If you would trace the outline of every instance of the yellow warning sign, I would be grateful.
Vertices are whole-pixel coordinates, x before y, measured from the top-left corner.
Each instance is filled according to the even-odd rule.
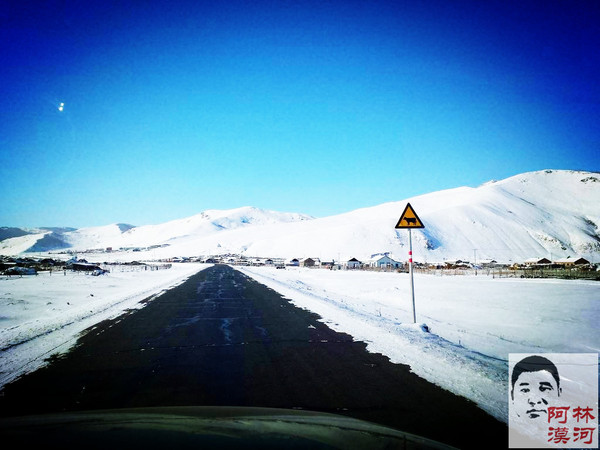
[[[424,228],[423,224],[410,204],[408,203],[398,222],[395,227],[396,229],[415,228]]]

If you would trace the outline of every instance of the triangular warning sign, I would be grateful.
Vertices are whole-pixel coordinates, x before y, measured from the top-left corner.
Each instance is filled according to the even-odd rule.
[[[398,222],[395,227],[396,229],[413,228],[424,228],[423,224],[410,204],[408,203]]]

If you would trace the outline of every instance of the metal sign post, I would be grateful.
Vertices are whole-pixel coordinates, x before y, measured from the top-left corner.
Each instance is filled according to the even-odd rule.
[[[416,323],[415,296],[414,293],[414,286],[413,269],[412,246],[412,235],[410,227],[409,230],[409,269],[411,289],[412,305],[413,319],[413,323]]]
[[[413,321],[416,324],[416,316],[415,299],[414,288],[413,265],[412,240],[412,228],[424,228],[423,224],[410,204],[408,203],[397,224],[394,228],[399,229],[408,229],[409,233],[409,270],[411,290]]]

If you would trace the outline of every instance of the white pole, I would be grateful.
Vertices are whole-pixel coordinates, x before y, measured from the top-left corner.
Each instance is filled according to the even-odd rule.
[[[413,319],[413,323],[416,323],[415,299],[414,290],[413,266],[412,247],[412,237],[411,228],[409,228],[409,268],[411,288],[412,305]]]

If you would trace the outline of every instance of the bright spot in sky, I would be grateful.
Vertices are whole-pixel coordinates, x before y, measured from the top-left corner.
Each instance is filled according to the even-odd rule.
[[[64,109],[64,102],[61,102],[58,107],[58,110],[62,112]]]

